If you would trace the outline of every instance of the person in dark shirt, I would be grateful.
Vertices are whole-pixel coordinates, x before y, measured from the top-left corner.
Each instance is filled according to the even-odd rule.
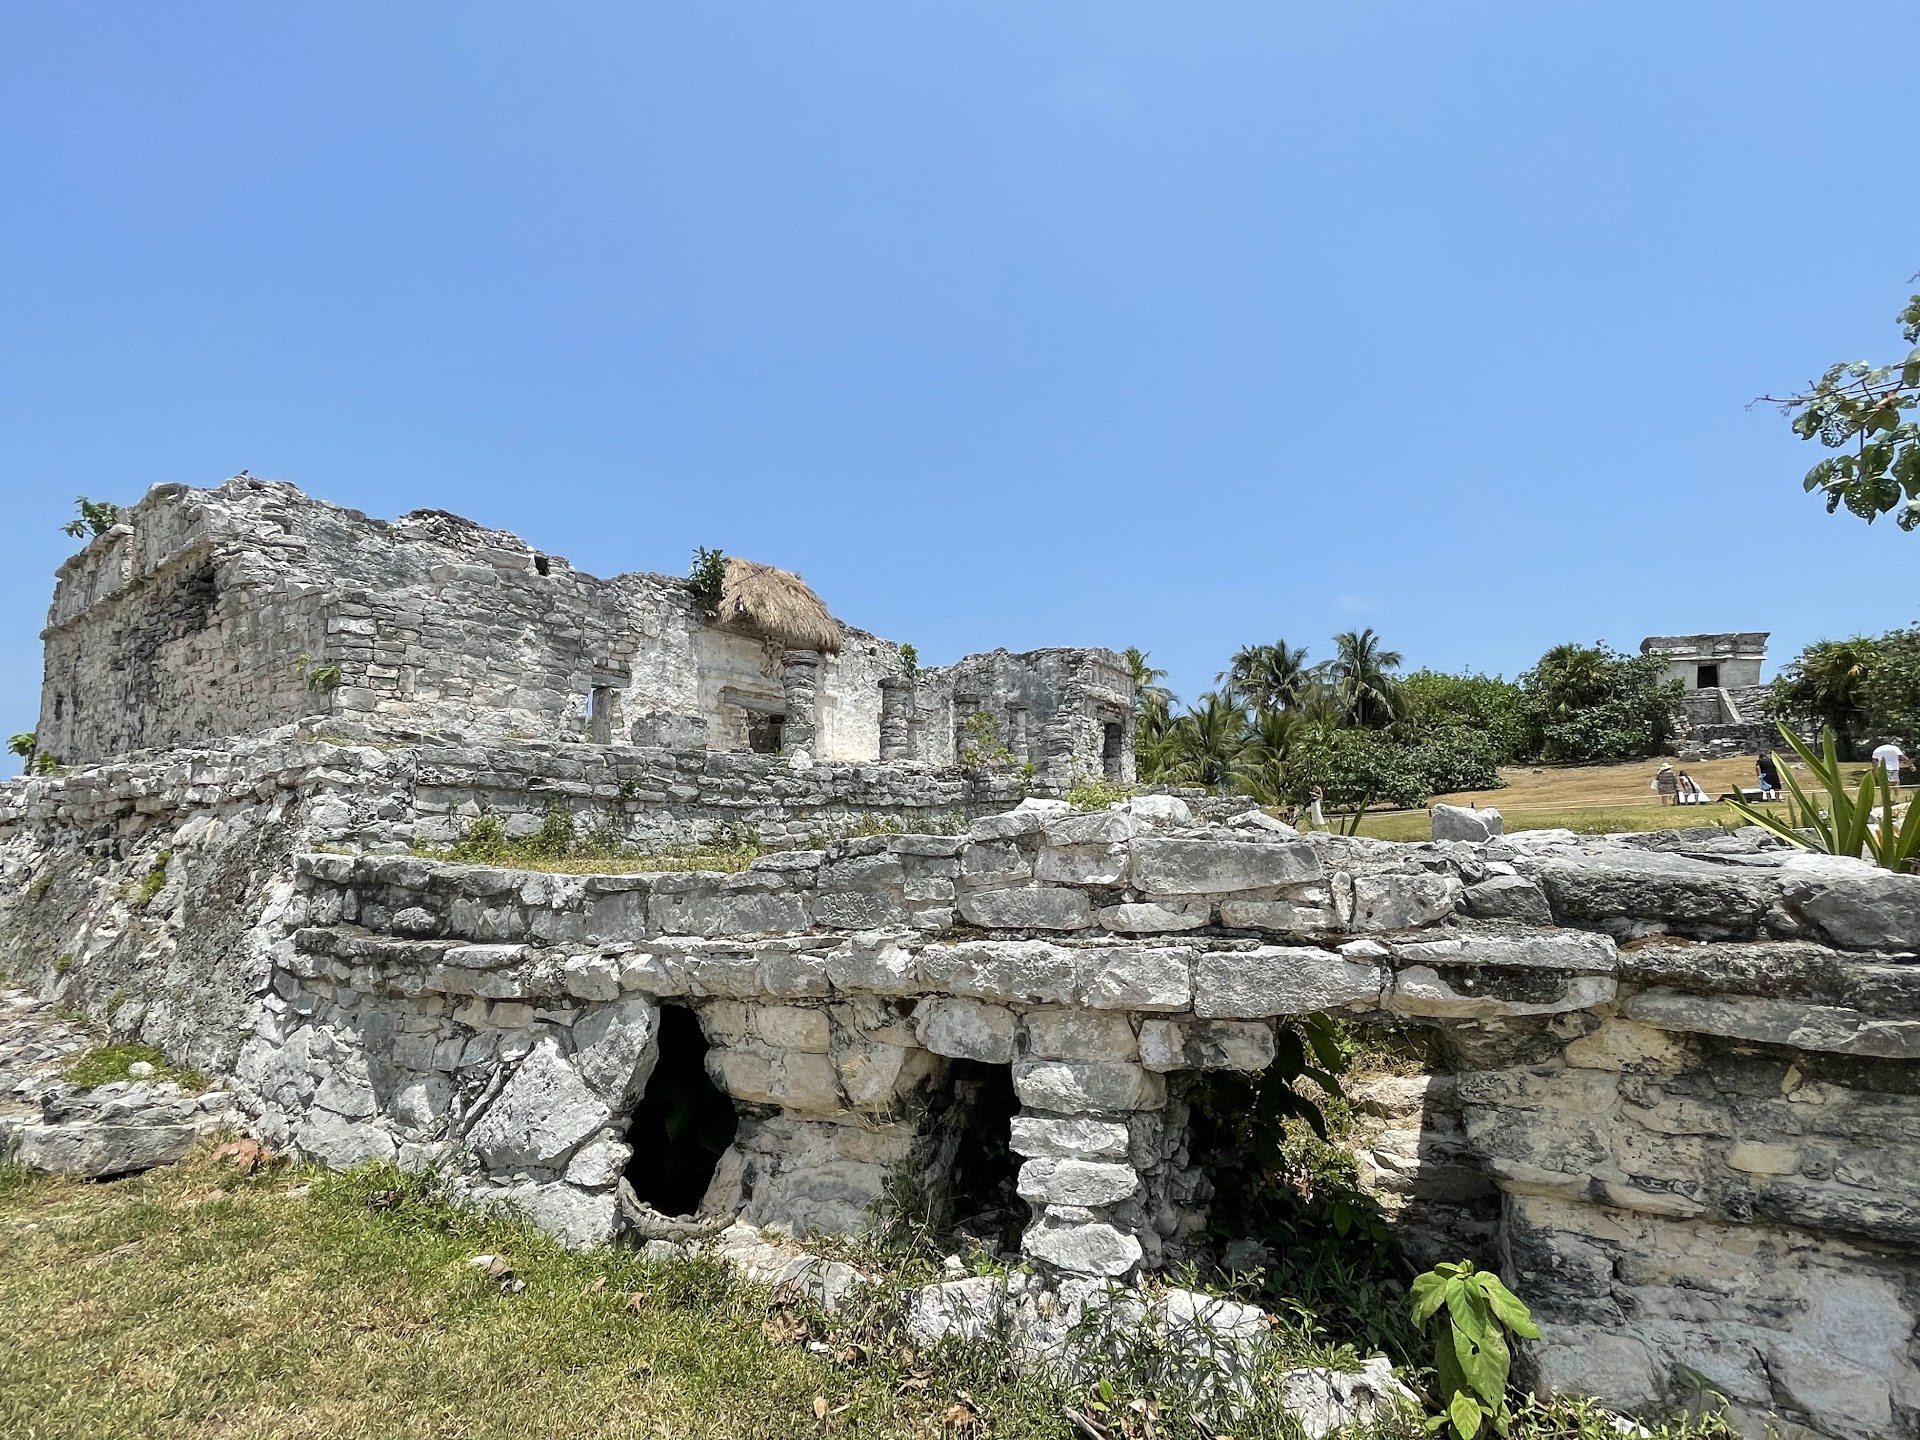
[[[1781,784],[1776,760],[1771,750],[1762,750],[1756,760],[1756,773],[1759,780],[1763,799],[1777,799],[1781,791]]]

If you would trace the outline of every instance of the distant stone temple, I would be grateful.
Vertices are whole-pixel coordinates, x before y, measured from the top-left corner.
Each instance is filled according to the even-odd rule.
[[[584,742],[698,752],[763,752],[826,762],[911,762],[943,768],[983,753],[1048,783],[1133,778],[1133,682],[1122,658],[1111,649],[1079,648],[973,655],[947,667],[915,669],[897,644],[839,622],[796,574],[729,558],[719,594],[703,595],[682,577],[634,572],[600,580],[510,534],[437,510],[416,510],[391,523],[312,499],[290,484],[238,477],[215,489],[157,485],[113,527],[61,566],[47,629],[39,746],[69,764],[259,733],[322,715],[473,739]]]
[[[1689,691],[1736,690],[1759,686],[1769,632],[1740,632],[1644,638],[1640,645],[1641,655],[1658,655],[1668,663],[1668,678],[1680,680]]]
[[[1751,752],[1778,741],[1768,707],[1769,689],[1760,682],[1769,632],[1736,632],[1650,637],[1641,640],[1640,654],[1660,657],[1667,664],[1666,679],[1680,682],[1684,688],[1679,718],[1681,757],[1692,759]]]

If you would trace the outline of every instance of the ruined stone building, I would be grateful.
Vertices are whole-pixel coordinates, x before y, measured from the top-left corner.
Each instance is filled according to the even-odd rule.
[[[0,782],[0,974],[216,1076],[233,1113],[262,1141],[334,1167],[376,1160],[437,1169],[469,1204],[511,1207],[576,1245],[675,1236],[770,1260],[757,1273],[831,1294],[851,1272],[793,1249],[811,1232],[860,1229],[904,1178],[987,1258],[915,1297],[916,1334],[1058,1337],[1120,1284],[1210,1254],[1217,1205],[1194,1097],[1211,1075],[1266,1072],[1304,1015],[1423,1029],[1442,1058],[1427,1075],[1390,1077],[1398,1126],[1363,1157],[1418,1263],[1468,1256],[1502,1271],[1542,1325],[1517,1358],[1530,1382],[1644,1412],[1711,1388],[1749,1436],[1920,1437],[1920,878],[1718,829],[1626,837],[1499,833],[1486,816],[1423,844],[1298,833],[1253,807],[1196,814],[1179,795],[1140,795],[1083,811],[1060,794],[1078,775],[1128,773],[1131,695],[1112,651],[997,653],[910,674],[895,645],[839,624],[795,578],[737,570],[716,598],[659,575],[592,579],[506,535],[430,511],[388,525],[247,479],[208,492],[162,486],[62,569],[48,640],[42,740],[64,769]],[[558,807],[640,844],[749,829],[769,844],[743,868],[569,874],[435,857],[482,814],[524,832]],[[29,1113],[0,1113],[0,1145],[48,1167],[120,1142],[143,1104],[187,1143],[208,1099],[49,1088]],[[697,1084],[716,1124],[701,1165],[667,1176],[663,1094]]]
[[[1647,637],[1639,646],[1642,656],[1657,656],[1666,662],[1666,679],[1683,685],[1680,710],[1681,754],[1690,759],[1753,751],[1779,743],[1768,707],[1769,688],[1761,683],[1768,631]]]
[[[1111,650],[1087,648],[969,656],[955,665],[914,671],[895,643],[838,622],[797,575],[731,559],[721,595],[700,596],[685,579],[645,573],[598,579],[518,538],[441,511],[419,510],[390,523],[313,499],[287,484],[238,477],[213,490],[161,484],[61,568],[46,632],[40,747],[70,764],[263,732],[301,719],[330,716],[372,721],[386,729],[470,739],[589,742],[687,751],[801,754],[812,760],[954,766],[972,748],[1026,767],[1043,783],[1132,776],[1132,684],[1123,660]]]

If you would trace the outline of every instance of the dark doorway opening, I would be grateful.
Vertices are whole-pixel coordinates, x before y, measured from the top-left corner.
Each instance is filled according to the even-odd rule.
[[[784,722],[784,716],[747,711],[747,738],[750,751],[754,753],[769,754],[781,753]]]
[[[926,1178],[927,1222],[932,1233],[958,1241],[969,1238],[998,1253],[1016,1253],[1029,1210],[1016,1191],[1018,1160],[1011,1148],[1011,1121],[1020,1109],[1009,1066],[962,1060],[951,1060],[944,1081],[930,1088],[931,1103],[924,1127],[919,1169]]]
[[[712,1083],[703,1063],[709,1047],[693,1012],[681,1006],[661,1006],[658,1059],[626,1135],[633,1152],[624,1174],[637,1199],[665,1216],[690,1216],[696,1212],[721,1156],[733,1139],[739,1121],[731,1100]]]
[[[1720,687],[1719,668],[1717,664],[1702,664],[1697,667],[1697,689],[1710,689]]]
[[[1102,728],[1102,757],[1105,776],[1109,779],[1122,779],[1123,737],[1123,728],[1120,722],[1105,722]]]

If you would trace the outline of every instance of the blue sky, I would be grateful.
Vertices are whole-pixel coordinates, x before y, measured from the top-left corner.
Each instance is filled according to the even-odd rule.
[[[1806,381],[1832,360],[1898,354],[1893,318],[1920,263],[1920,201],[1903,158],[1920,9],[1759,4],[757,4],[12,4],[0,8],[0,728],[32,725],[41,627],[75,494],[130,502],[156,481],[212,484],[243,468],[383,516],[437,506],[508,528],[592,571],[683,570],[695,544],[799,569],[846,620],[916,645],[930,664],[998,645],[1140,644],[1192,699],[1238,644],[1283,637],[1324,657],[1333,631],[1371,624],[1413,664],[1518,672],[1551,643],[1691,630],[1772,629],[1776,660],[1814,638],[1911,622],[1917,536],[1826,514],[1798,486],[1814,455],[1755,394]]]

